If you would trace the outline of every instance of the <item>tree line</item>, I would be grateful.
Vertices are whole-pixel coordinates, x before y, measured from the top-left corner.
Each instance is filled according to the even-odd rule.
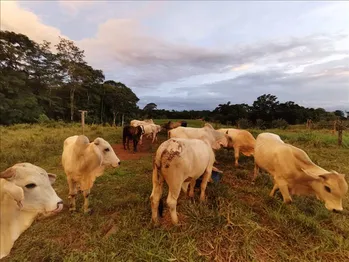
[[[328,112],[322,108],[306,108],[291,101],[280,103],[275,95],[265,94],[257,98],[251,106],[244,104],[219,104],[213,111],[207,110],[187,110],[181,111],[158,109],[156,103],[149,103],[141,110],[137,105],[139,99],[135,93],[122,82],[111,80],[106,80],[102,70],[95,69],[85,61],[84,50],[79,49],[72,41],[62,38],[54,47],[50,42],[36,43],[25,35],[7,31],[0,31],[0,125],[7,125],[21,123],[32,123],[49,120],[80,121],[80,115],[79,110],[88,110],[86,123],[100,123],[120,124],[122,120],[128,121],[134,118],[202,119],[227,124],[249,126],[270,127],[276,125],[298,124],[305,123],[309,118],[316,122],[322,120],[326,121],[338,118],[345,119],[343,111]]]
[[[88,110],[87,122],[103,123],[108,122],[117,122],[123,114],[132,115],[138,111],[137,103],[139,99],[129,87],[122,83],[112,80],[106,80],[102,70],[96,69],[89,65],[85,60],[84,51],[79,49],[72,41],[62,38],[57,45],[52,46],[50,42],[36,43],[25,35],[7,31],[0,31],[0,97],[1,101],[0,108],[0,124],[5,125],[20,123],[32,123],[47,119],[69,121],[75,121],[80,120],[79,109]]]

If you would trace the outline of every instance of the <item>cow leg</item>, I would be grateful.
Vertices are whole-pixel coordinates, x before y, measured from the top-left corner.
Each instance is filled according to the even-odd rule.
[[[189,197],[193,198],[194,196],[194,191],[196,183],[196,179],[192,179],[190,182],[190,184]]]
[[[292,199],[289,192],[288,186],[286,181],[277,181],[277,183],[276,183],[278,186],[280,190],[283,197],[283,199],[284,203],[288,204],[292,202]]]
[[[130,138],[128,136],[127,139],[127,149],[130,150],[129,146],[129,142]]]
[[[158,178],[158,170],[153,171],[153,187],[152,192],[150,197],[151,203],[152,215],[152,219],[155,225],[157,225],[159,221],[158,222],[159,216],[158,212],[160,197],[161,199],[163,188],[163,177],[160,175]]]
[[[271,197],[273,197],[277,189],[278,191],[279,187],[277,184],[277,183],[275,183],[272,190],[269,195]]]
[[[84,201],[84,213],[90,213],[92,211],[89,207],[89,200],[88,198],[90,194],[90,189],[85,190],[83,191]]]
[[[138,142],[136,138],[133,138],[133,151],[136,152],[137,152],[137,144]]]
[[[154,143],[155,139],[155,133],[152,133],[152,143]]]
[[[200,201],[205,201],[205,192],[207,185],[208,181],[211,177],[212,173],[212,166],[209,168],[207,168],[203,176],[203,178],[201,184]]]
[[[176,225],[178,224],[178,218],[176,210],[177,203],[177,199],[178,199],[180,193],[181,187],[180,183],[176,181],[178,183],[169,185],[169,192],[167,200],[167,205],[169,206],[171,218],[173,224]]]
[[[238,167],[239,165],[238,161],[239,157],[239,147],[235,147],[237,148],[234,148],[234,152],[235,162],[235,167]]]
[[[76,182],[74,182],[68,175],[67,180],[69,188],[69,197],[68,195],[69,203],[69,211],[76,211],[76,199],[77,191]]]

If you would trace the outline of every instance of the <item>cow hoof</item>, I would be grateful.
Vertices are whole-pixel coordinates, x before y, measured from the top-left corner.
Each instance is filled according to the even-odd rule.
[[[288,205],[289,204],[291,204],[292,200],[291,199],[288,199],[284,200],[284,203]]]
[[[86,210],[84,210],[84,214],[89,215],[91,215],[93,213],[93,209],[89,208]]]

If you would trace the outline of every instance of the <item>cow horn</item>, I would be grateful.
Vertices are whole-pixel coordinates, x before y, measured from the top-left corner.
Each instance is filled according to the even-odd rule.
[[[11,167],[9,168],[4,171],[0,173],[0,178],[10,178],[14,176],[16,172],[15,173],[15,169],[14,169]]]

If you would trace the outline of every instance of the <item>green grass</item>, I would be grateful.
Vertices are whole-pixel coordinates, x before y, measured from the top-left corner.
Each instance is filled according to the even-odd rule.
[[[272,186],[271,178],[263,172],[257,179],[254,186],[251,182],[253,167],[253,158],[241,156],[239,161],[242,167],[234,168],[233,151],[221,150],[217,152],[218,167],[224,171],[223,182],[216,185],[210,184],[207,190],[208,202],[201,205],[198,200],[198,191],[194,202],[180,198],[178,209],[181,226],[172,228],[167,210],[161,227],[153,228],[150,222],[151,214],[149,198],[152,188],[151,178],[152,164],[152,154],[138,160],[123,161],[119,169],[109,170],[95,181],[91,196],[90,203],[95,212],[91,215],[85,215],[80,211],[70,215],[66,206],[60,214],[34,223],[15,243],[11,255],[3,261],[253,261],[349,261],[349,217],[345,214],[336,214],[328,212],[322,203],[312,197],[294,197],[294,204],[284,205],[279,193],[274,199],[268,196]],[[2,170],[18,162],[28,161],[58,175],[54,187],[60,197],[67,203],[68,188],[65,175],[60,164],[63,142],[66,137],[81,133],[81,126],[52,123],[45,126],[33,125],[17,125],[9,127],[1,127],[1,155],[0,169]],[[332,169],[348,175],[349,136],[348,131],[344,133],[342,149],[337,147],[336,136],[325,130],[313,131],[292,128],[285,130],[267,130],[279,134],[284,140],[305,150],[313,161],[326,169]],[[85,127],[85,134],[92,140],[99,136],[104,138],[112,144],[121,143],[121,128],[97,126]],[[201,127],[204,123],[198,120],[187,120],[188,126]],[[349,210],[348,196],[344,201],[344,209]],[[82,198],[80,195],[77,202],[78,208],[82,208]],[[159,125],[169,120],[155,120]],[[251,130],[255,137],[261,130]],[[165,134],[161,134],[160,141],[165,140]],[[163,196],[166,197],[166,188]]]

